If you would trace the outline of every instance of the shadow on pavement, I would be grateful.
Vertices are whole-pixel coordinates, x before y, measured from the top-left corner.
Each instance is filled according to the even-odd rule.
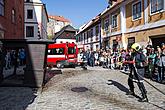
[[[115,86],[122,91],[126,93],[129,92],[129,89],[124,86],[121,84],[113,80],[108,80],[108,83],[106,84],[110,85],[114,85]]]
[[[112,80],[108,80],[108,85],[114,85],[115,86],[122,91],[126,93],[127,96],[128,93],[129,91],[130,90],[121,84],[117,82]],[[135,94],[134,93],[133,97],[140,99],[142,98]]]
[[[32,104],[37,96],[36,94],[37,90],[38,89],[34,89],[25,87],[0,87],[0,110],[24,110],[31,104]]]
[[[44,85],[47,83],[48,83],[48,81],[56,75],[61,74],[62,74],[62,73],[61,69],[57,69],[51,70],[52,69],[47,69],[45,76],[44,83],[43,81]]]

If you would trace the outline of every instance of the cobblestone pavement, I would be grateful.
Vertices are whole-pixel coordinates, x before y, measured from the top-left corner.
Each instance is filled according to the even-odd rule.
[[[148,93],[149,102],[140,102],[139,103],[138,98],[131,96],[125,94],[128,90],[127,82],[127,78],[128,76],[118,71],[112,70],[108,70],[97,67],[98,68],[90,68],[86,71],[87,70],[81,70],[81,68],[71,69],[65,69],[63,70],[63,74],[58,75],[51,79],[51,80],[44,89],[42,93],[35,100],[32,104],[28,106],[27,110],[161,110],[165,109],[165,99],[164,95],[160,93],[156,90],[154,89],[146,83],[145,83]],[[159,84],[155,82],[149,81],[151,83],[163,91],[165,91],[165,85]],[[140,93],[137,86],[136,87],[136,94],[140,97]]]
[[[145,83],[148,93],[149,102],[139,102],[137,97],[130,96],[125,94],[128,90],[127,81],[128,76],[118,71],[113,70],[109,70],[98,67],[95,68],[88,68],[88,70],[83,70],[80,68],[75,69],[71,68],[63,69],[62,72],[64,73],[55,75],[47,84],[41,94],[41,90],[36,93],[36,91],[30,88],[13,88],[9,87],[5,88],[0,88],[0,110],[57,110],[165,110],[165,99],[164,95],[160,93],[146,83]],[[154,85],[162,91],[165,91],[165,85],[154,82],[147,80]],[[137,86],[135,86],[135,91],[138,96],[140,96],[140,92]]]

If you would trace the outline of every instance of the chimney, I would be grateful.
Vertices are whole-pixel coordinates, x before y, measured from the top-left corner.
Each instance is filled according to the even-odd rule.
[[[115,2],[117,2],[117,0],[107,0],[110,8],[114,3]]]

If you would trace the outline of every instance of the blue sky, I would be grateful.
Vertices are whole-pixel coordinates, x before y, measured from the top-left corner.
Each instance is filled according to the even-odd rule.
[[[101,12],[108,6],[107,1],[108,0],[42,0],[46,5],[48,13],[48,14],[55,15],[59,15],[64,16],[64,17],[69,19],[72,23],[74,27],[78,28],[85,23],[86,23]]]

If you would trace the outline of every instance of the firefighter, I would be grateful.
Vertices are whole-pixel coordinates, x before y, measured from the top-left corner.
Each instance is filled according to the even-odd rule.
[[[140,101],[148,101],[147,95],[146,94],[147,92],[143,83],[143,79],[145,70],[144,68],[146,65],[146,58],[142,51],[141,47],[138,43],[134,43],[131,47],[133,52],[132,52],[130,60],[124,63],[129,63],[130,65],[130,71],[128,81],[128,83],[130,90],[128,93],[128,94],[133,95],[135,95],[134,90],[134,85],[133,83],[134,77],[140,90],[142,94],[142,99],[141,97]]]

